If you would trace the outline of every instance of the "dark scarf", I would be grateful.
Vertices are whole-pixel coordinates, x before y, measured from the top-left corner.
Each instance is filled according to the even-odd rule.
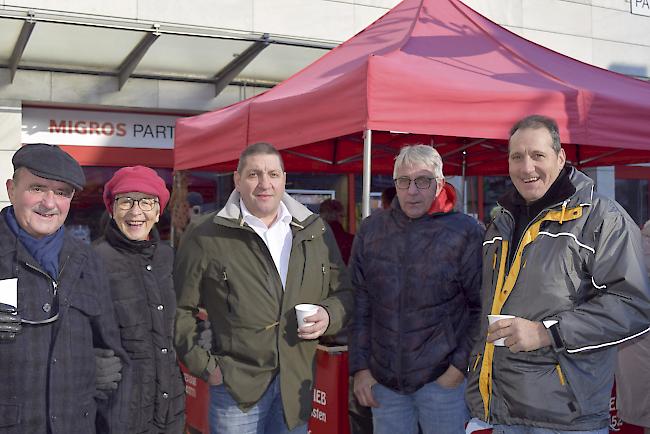
[[[149,235],[150,235],[149,240],[142,240],[138,241],[127,238],[119,229],[114,219],[111,219],[105,230],[105,238],[109,244],[117,250],[121,250],[139,254],[152,259],[157,244],[159,240],[159,235],[154,225]]]
[[[565,165],[554,182],[552,184],[542,198],[528,204],[514,187],[498,202],[505,208],[512,213],[515,222],[512,239],[512,244],[509,253],[509,263],[511,263],[520,240],[526,228],[534,218],[538,216],[543,210],[562,202],[572,196],[576,191],[575,186],[571,183],[569,175],[573,169],[569,165]]]
[[[58,229],[55,233],[41,238],[34,238],[19,226],[14,213],[13,206],[10,206],[5,218],[8,225],[18,239],[37,262],[53,279],[57,280],[59,271],[59,257],[63,244],[65,231],[63,226]]]

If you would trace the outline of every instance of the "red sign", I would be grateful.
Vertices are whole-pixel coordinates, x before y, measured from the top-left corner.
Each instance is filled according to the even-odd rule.
[[[190,374],[186,367],[179,361],[180,367],[185,379],[186,401],[186,432],[193,434],[209,434],[208,410],[209,400],[209,386],[202,380]]]
[[[348,401],[348,351],[337,351],[340,347],[319,347],[316,356],[316,376],[313,391],[312,413],[308,426],[308,434],[349,434]]]

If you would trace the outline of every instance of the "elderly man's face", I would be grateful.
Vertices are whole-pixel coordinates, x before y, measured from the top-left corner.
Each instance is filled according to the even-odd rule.
[[[268,226],[272,224],[276,217],[285,189],[285,175],[278,156],[271,154],[254,154],[247,157],[241,172],[234,172],[234,179],[236,190],[241,194],[241,198],[248,211],[261,220]]]
[[[512,136],[509,145],[509,174],[516,189],[527,203],[531,203],[543,197],[558,176],[566,161],[565,153],[562,148],[558,154],[552,149],[552,138],[547,128],[527,128],[516,131]]]
[[[10,200],[14,208],[14,212],[18,223],[22,229],[35,238],[41,238],[55,233],[64,223],[69,211],[74,191],[73,187],[64,182],[46,179],[35,175],[25,168],[19,168],[16,174],[16,180],[11,179],[7,180],[6,185]]]
[[[403,165],[399,167],[396,173],[396,179],[403,178],[407,178],[411,180],[409,187],[405,189],[397,187],[396,192],[401,209],[410,218],[415,219],[421,217],[427,213],[436,197],[441,191],[443,184],[442,182],[437,182],[433,179],[428,188],[418,188],[414,182],[417,178],[434,178],[434,173],[429,167],[423,164],[416,164],[414,165]]]

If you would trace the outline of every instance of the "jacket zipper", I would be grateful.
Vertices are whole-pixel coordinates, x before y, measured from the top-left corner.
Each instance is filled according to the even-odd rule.
[[[227,291],[226,298],[227,308],[229,313],[232,313],[231,300],[231,288],[228,279],[226,270],[224,269],[222,273],[222,275]]]
[[[58,286],[58,282],[47,273],[39,268],[39,267],[33,265],[25,261],[25,265],[31,269],[46,277],[50,282],[52,286],[54,296],[56,294]],[[59,279],[67,263],[67,259],[63,265],[59,273]]]
[[[564,386],[566,385],[566,381],[560,365],[559,363],[557,364],[556,365],[556,371],[561,385]]]
[[[570,200],[570,198],[563,201],[564,202],[559,202],[543,209],[532,219],[529,222],[522,233],[522,237],[517,241],[517,247],[513,254],[516,255],[524,235],[532,225],[536,223],[540,216],[551,211],[556,207],[561,206],[566,210],[566,206]],[[509,210],[502,206],[503,211],[509,216],[514,226],[515,218]],[[508,261],[505,274],[508,275],[512,261]],[[513,260],[514,262],[514,255]]]
[[[543,209],[532,219],[529,222],[522,233],[522,235],[518,241],[517,239],[517,246],[511,261],[509,259],[506,264],[504,280],[508,275],[512,264],[521,244],[523,236],[529,229],[541,216],[557,207],[561,205],[566,207],[570,199],[570,198],[562,202],[557,203]],[[491,407],[492,389],[491,385],[492,381],[491,374],[488,378],[488,382],[490,383],[489,390],[489,395],[488,414],[486,422],[490,424],[492,405]],[[502,209],[505,214],[508,215],[513,225],[512,230],[514,230],[514,226],[515,220],[513,214],[506,208],[502,206],[496,202]],[[512,237],[512,231],[511,233],[511,239]],[[494,269],[493,271],[493,277],[494,275]],[[493,289],[494,287],[494,281],[493,283]]]
[[[472,371],[476,371],[477,368],[482,355],[480,352],[479,354],[477,354],[474,365],[473,366]],[[469,371],[469,368],[468,369]]]

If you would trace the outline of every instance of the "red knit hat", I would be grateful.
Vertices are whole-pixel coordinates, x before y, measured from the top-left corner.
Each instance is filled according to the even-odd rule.
[[[160,204],[160,209],[162,213],[169,200],[170,194],[166,187],[164,180],[152,169],[147,167],[138,165],[139,166],[124,167],[115,172],[112,178],[104,185],[103,198],[106,207],[110,215],[113,215],[112,203],[115,195],[122,193],[133,192],[137,192],[154,195],[158,197]]]

